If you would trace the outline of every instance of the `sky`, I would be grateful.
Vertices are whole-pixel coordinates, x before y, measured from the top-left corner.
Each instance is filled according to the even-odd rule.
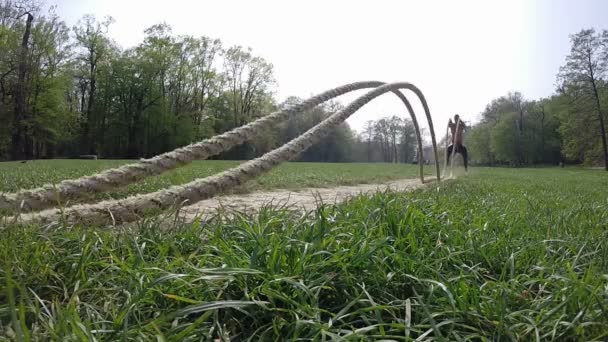
[[[99,20],[108,14],[116,20],[109,30],[110,37],[123,47],[133,47],[143,40],[143,29],[164,21],[173,28],[174,34],[220,38],[225,46],[239,45],[251,47],[254,53],[270,61],[274,66],[276,98],[281,101],[290,96],[305,98],[340,85],[357,81],[410,82],[421,89],[428,101],[437,136],[443,136],[448,118],[458,113],[465,121],[474,123],[489,101],[511,91],[519,91],[529,100],[551,95],[555,89],[555,76],[569,51],[569,35],[585,28],[607,29],[608,0],[493,0],[467,1],[311,0],[301,1],[279,0],[47,0],[47,4],[56,4],[58,14],[72,27],[84,14],[94,14]],[[386,94],[367,105],[347,120],[352,128],[361,131],[366,121],[392,115],[409,116],[403,105],[394,95]],[[413,94],[406,93],[413,104],[422,127],[427,127],[423,111]],[[345,105],[366,91],[360,91],[338,99]]]

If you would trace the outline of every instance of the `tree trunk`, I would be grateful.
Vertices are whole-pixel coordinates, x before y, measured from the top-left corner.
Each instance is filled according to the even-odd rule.
[[[17,160],[23,158],[25,150],[25,135],[27,134],[25,124],[26,119],[27,121],[26,97],[26,87],[25,87],[27,68],[27,62],[28,46],[31,30],[32,23],[34,18],[30,13],[27,13],[27,18],[25,31],[22,40],[20,58],[18,69],[18,78],[15,90],[15,102],[14,125],[12,139],[12,158]]]
[[[602,137],[602,147],[604,150],[604,168],[607,172],[608,170],[608,147],[606,143],[606,126],[604,123],[604,115],[600,112],[599,112]]]
[[[600,121],[600,130],[601,134],[602,144],[604,155],[604,166],[606,171],[608,171],[608,147],[606,137],[606,133],[603,113],[602,113],[601,109],[600,100],[595,81],[592,77],[592,84],[595,98],[596,102],[596,106],[598,114]]]
[[[106,114],[105,110],[102,110],[102,116],[100,121],[99,140],[99,146],[100,146],[99,150],[95,150],[95,154],[102,155],[104,154],[105,141],[106,125]]]
[[[542,115],[541,120],[541,161],[544,163],[547,159],[545,155],[545,128],[544,130],[545,113],[544,106],[541,106]]]
[[[82,120],[80,124],[82,132],[81,137],[81,144],[78,149],[78,153],[85,152],[83,153],[88,153],[87,148],[88,144],[89,128],[88,116],[87,112],[85,108],[86,98],[86,83],[81,81],[80,88],[80,110],[81,116],[87,117],[87,120]]]
[[[525,164],[523,151],[524,151],[523,145],[524,141],[523,136],[523,107],[522,109],[521,104],[520,102],[518,128],[519,132],[517,148],[517,154],[519,161],[519,165],[522,166]]]
[[[204,76],[203,74],[202,76],[201,83],[200,98],[200,102],[198,108],[198,112],[195,123],[196,127],[196,137],[195,135],[196,140],[201,140],[202,138],[202,128],[201,126],[202,124],[205,111],[206,100],[205,99],[206,86],[203,80]]]
[[[137,148],[135,140],[136,139],[135,134],[136,136],[135,128],[133,123],[132,122],[129,128],[128,126],[127,133],[127,158],[132,159],[136,159],[137,157]]]
[[[94,104],[95,100],[96,86],[96,63],[92,62],[90,66],[90,88],[89,97],[87,105],[87,133],[88,131],[87,142],[88,146],[87,147],[89,154],[96,154],[95,142],[92,132],[94,131],[91,126],[92,126],[94,122],[93,115]]]
[[[597,93],[597,89],[595,87],[595,82],[593,85],[593,89],[595,93],[595,98],[597,109],[597,113],[600,119],[600,132],[602,136],[602,148],[604,151],[604,168],[607,172],[608,170],[608,145],[606,142],[606,126],[604,123],[604,115],[602,112],[600,105],[600,100]]]
[[[394,163],[398,163],[399,158],[398,153],[396,137],[394,134],[392,139],[393,151],[393,158],[392,162]]]
[[[130,121],[129,126],[127,129],[127,159],[137,159],[141,157],[140,150],[139,137],[138,133],[141,132],[140,123],[140,110],[141,106],[137,106],[139,107],[136,109],[131,122]]]

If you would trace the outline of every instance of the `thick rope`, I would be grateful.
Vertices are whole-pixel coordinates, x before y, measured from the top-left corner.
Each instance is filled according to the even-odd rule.
[[[450,169],[451,167],[450,176],[453,176],[454,163],[456,152],[455,140],[455,136],[451,137],[453,138],[452,147],[453,145],[451,160],[451,162]],[[456,123],[455,133],[457,134],[461,123],[460,117]]]
[[[76,201],[90,197],[92,193],[102,192],[130,184],[152,175],[157,175],[167,171],[187,164],[198,159],[205,159],[211,156],[219,154],[256,137],[264,130],[276,124],[290,115],[310,109],[329,100],[353,91],[368,88],[374,88],[386,83],[375,81],[365,81],[348,84],[326,91],[288,109],[272,113],[246,125],[237,128],[198,143],[189,145],[139,162],[103,171],[97,174],[70,180],[65,180],[56,185],[48,184],[38,188],[11,193],[0,193],[0,209],[25,212],[40,210],[63,204],[69,201]],[[420,132],[415,115],[407,99],[399,90],[394,92],[406,106],[415,127],[418,140],[419,150],[423,150]],[[420,178],[424,183],[422,166],[420,162]]]
[[[445,157],[444,170],[443,174],[445,178],[446,175],[447,169],[447,162],[449,154],[448,155],[449,139],[449,125],[448,123],[446,130],[446,144]],[[451,156],[450,169],[450,177],[454,176],[453,175],[454,163],[456,152],[455,142],[453,141],[452,140],[452,145],[453,147]],[[456,123],[456,127],[455,132],[457,132],[460,127],[462,123],[460,118],[459,117]],[[454,136],[452,136],[452,139],[454,139]]]
[[[22,222],[37,221],[44,223],[61,221],[71,224],[116,224],[134,221],[147,214],[170,208],[177,205],[185,204],[190,205],[230,189],[256,177],[285,161],[293,159],[316,142],[325,136],[356,111],[373,99],[385,93],[401,89],[408,89],[419,95],[424,107],[428,112],[428,107],[421,94],[420,90],[410,83],[393,83],[378,87],[355,100],[344,109],[332,115],[303,134],[280,147],[257,158],[244,163],[237,167],[222,172],[216,175],[201,179],[179,186],[175,186],[152,193],[130,197],[122,200],[105,201],[89,205],[79,205],[64,209],[54,209],[21,216]]]
[[[415,129],[417,140],[419,156],[422,156],[423,150],[422,138],[416,116],[412,107],[410,103],[405,96],[400,90],[393,90],[393,93],[398,96],[400,100],[404,103],[410,116]],[[422,183],[424,183],[423,161],[422,158],[418,158],[419,170],[419,176]]]
[[[448,158],[449,138],[449,125],[450,124],[446,125],[445,145],[445,151],[444,166],[442,174],[444,178],[446,177],[447,173],[447,167],[448,161],[447,163]]]
[[[415,89],[411,89],[418,97],[424,109],[429,127],[431,136],[435,162],[436,169],[436,173],[437,181],[440,181],[440,170],[438,154],[436,141],[434,129],[432,120],[429,108],[426,100],[422,92],[416,87],[413,88]]]

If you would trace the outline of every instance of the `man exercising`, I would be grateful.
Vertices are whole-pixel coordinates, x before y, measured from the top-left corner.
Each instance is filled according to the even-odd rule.
[[[466,147],[462,144],[463,140],[463,132],[465,128],[464,122],[460,121],[459,115],[457,113],[454,117],[454,122],[450,118],[448,125],[451,131],[452,140],[452,144],[448,147],[447,154],[447,162],[449,163],[455,146],[455,153],[459,153],[463,156],[465,171],[468,171],[468,164],[467,151]]]

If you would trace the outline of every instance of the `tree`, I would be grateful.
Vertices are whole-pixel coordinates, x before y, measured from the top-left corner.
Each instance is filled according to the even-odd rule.
[[[598,129],[601,140],[605,170],[608,171],[608,150],[606,132],[605,120],[601,102],[600,85],[608,71],[608,34],[605,30],[603,35],[597,34],[594,29],[587,29],[570,36],[571,48],[570,53],[566,58],[566,64],[560,68],[558,75],[558,80],[562,91],[572,97],[578,102],[589,102],[598,119]],[[584,111],[584,107],[578,109]]]
[[[410,119],[403,119],[401,127],[400,146],[401,162],[405,163],[410,161],[415,158],[415,154],[417,150],[417,141],[415,127]]]
[[[224,58],[224,79],[227,85],[223,95],[227,100],[229,111],[232,115],[232,124],[230,128],[238,127],[262,115],[260,109],[268,103],[271,98],[270,88],[274,83],[273,66],[262,58],[253,56],[250,49],[245,50],[240,46],[230,47],[225,53]],[[247,154],[246,147],[241,146],[234,149],[234,157],[241,158]]]
[[[487,123],[492,126],[497,124],[503,114],[507,113],[516,112],[521,113],[522,105],[523,101],[524,102],[522,93],[515,91],[517,92],[509,92],[506,96],[502,96],[497,98],[493,100],[489,103],[481,114],[482,120],[483,123]]]
[[[506,95],[493,100],[490,104],[488,104],[482,114],[482,123],[487,127],[492,128],[499,124],[505,115],[509,113],[517,113],[516,124],[518,129],[512,142],[515,153],[513,162],[516,164],[523,164],[524,155],[523,154],[524,117],[526,110],[527,104],[522,94],[516,91],[517,92],[510,92]]]
[[[561,161],[561,138],[558,132],[560,123],[557,115],[557,111],[554,106],[552,98],[545,98],[537,101],[533,101],[529,103],[527,113],[527,124],[524,137],[525,141],[525,154],[531,163],[548,163],[555,164]]]
[[[343,162],[353,160],[353,146],[356,140],[352,131],[347,123],[343,123],[335,129],[333,133],[327,136],[302,153],[297,161],[322,162]],[[332,114],[342,109],[340,104],[331,101],[329,102],[298,114],[289,117],[284,123],[279,126],[278,134],[275,132],[267,132],[262,140],[274,135],[276,145],[281,145],[297,137],[322,121]],[[296,97],[290,97],[278,107],[284,109],[300,103],[304,100]]]
[[[379,144],[382,155],[382,160],[385,162],[389,162],[391,159],[391,150],[389,136],[389,124],[387,118],[383,118],[375,122],[374,131],[375,136],[374,139],[377,144]]]
[[[6,0],[0,3],[0,123],[0,159],[63,156],[91,153],[117,158],[149,157],[245,124],[275,110],[273,67],[271,63],[253,54],[252,49],[235,46],[224,51],[220,40],[207,37],[175,36],[168,24],[160,23],[146,29],[144,40],[133,48],[122,50],[106,36],[112,18],[97,21],[93,16],[84,16],[71,32],[53,11],[41,13],[32,0]],[[594,163],[601,159],[607,164],[605,108],[608,104],[608,31],[600,34],[588,29],[572,36],[572,51],[558,75],[560,84],[556,95],[536,101],[526,100],[520,92],[512,92],[492,100],[481,114],[481,122],[466,132],[472,156],[477,162],[491,164],[496,162],[522,165],[553,163],[562,158],[570,162]],[[368,121],[360,135],[355,134],[347,124],[340,125],[334,132],[303,154],[299,160],[323,161],[408,162],[414,157],[417,142],[412,121],[394,116],[388,116],[375,121]],[[217,157],[247,159],[261,154],[294,138],[341,108],[335,103],[328,103],[289,118],[276,129],[261,132],[259,137]],[[282,106],[300,103],[302,99],[290,98]]]
[[[0,45],[2,52],[0,59],[0,119],[4,124],[0,126],[0,159],[9,155],[14,159],[52,156],[58,144],[62,144],[69,134],[73,116],[65,107],[64,92],[70,88],[70,80],[67,63],[70,54],[68,29],[54,12],[54,7],[49,8],[48,14],[42,14],[34,2],[23,1],[18,3],[4,2],[0,3]]]
[[[193,82],[195,96],[194,103],[195,111],[192,119],[196,129],[195,137],[198,140],[204,137],[204,129],[202,125],[204,120],[210,116],[207,112],[207,105],[211,97],[215,93],[219,92],[219,76],[214,64],[216,57],[222,52],[222,48],[220,40],[206,37],[201,37],[200,39],[192,41],[195,49],[193,62],[194,66],[194,73]]]
[[[519,113],[513,112],[511,113],[502,114],[500,122],[492,128],[490,138],[491,136],[490,145],[493,153],[497,161],[507,163],[518,166],[521,160],[518,141],[520,139],[518,123],[517,122]]]
[[[109,56],[110,42],[106,35],[109,25],[114,21],[112,17],[106,17],[103,22],[97,22],[94,16],[90,15],[85,15],[73,29],[78,49],[78,55],[77,59],[80,69],[78,76],[81,94],[80,110],[83,115],[83,142],[88,153],[96,153],[95,141],[98,140],[93,131],[98,120],[94,115],[94,109],[97,92],[97,84],[99,69],[99,65]],[[100,126],[105,128],[105,123]]]
[[[402,119],[397,116],[393,116],[388,119],[388,127],[390,151],[391,156],[390,161],[393,163],[399,163],[398,143],[398,139],[402,133],[403,125]]]
[[[37,158],[54,156],[55,150],[71,138],[76,117],[66,106],[65,95],[71,87],[72,83],[69,62],[70,53],[69,42],[69,30],[65,24],[54,12],[52,7],[46,16],[40,15],[32,30],[30,53],[30,88],[28,104],[31,119],[29,123],[29,137],[31,147],[30,154]]]
[[[27,129],[28,115],[26,105],[27,90],[26,85],[26,77],[28,72],[29,44],[31,29],[34,18],[31,10],[24,8],[17,18],[26,17],[26,22],[21,42],[18,66],[18,75],[14,89],[14,122],[12,144],[12,155],[13,159],[21,159],[25,156],[27,158],[31,157],[29,152],[30,148],[26,145],[28,144]]]
[[[231,111],[233,115],[233,127],[239,126],[252,119],[252,116],[258,108],[257,106],[266,97],[270,95],[268,88],[274,84],[273,70],[273,66],[260,57],[254,57],[251,53],[251,49],[244,50],[241,46],[236,46],[228,49],[225,53],[224,61],[225,69],[225,78],[228,84],[228,93],[230,100]]]
[[[491,138],[492,124],[483,122],[472,127],[467,130],[465,140],[467,142],[468,150],[471,160],[483,165],[493,165],[495,162],[495,158],[491,146]]]
[[[366,142],[366,146],[367,162],[371,162],[372,160],[372,144],[374,133],[374,121],[372,120],[368,120],[365,125],[363,133]]]
[[[558,129],[561,125],[559,113],[560,107],[556,105],[557,97],[535,101],[526,101],[520,92],[512,92],[491,101],[481,114],[482,118],[481,122],[469,129],[466,133],[466,140],[470,150],[471,159],[478,163],[491,165],[497,162],[520,166],[541,163],[557,163],[560,159],[561,140]]]
[[[19,15],[17,8],[7,1],[0,1],[0,52],[0,88],[0,121],[6,124],[0,126],[0,158],[9,155],[13,155],[14,151],[12,143],[14,138],[13,132],[15,108],[13,87],[15,83],[19,50],[19,41],[22,29],[19,27],[23,21],[17,19]]]
[[[548,112],[553,112],[559,121],[558,130],[562,139],[561,152],[566,160],[576,163],[581,163],[592,164],[602,159],[602,150],[601,143],[594,131],[589,129],[589,122],[593,122],[597,117],[590,108],[589,103],[576,100],[571,96],[563,92],[561,94],[553,96],[551,100],[548,104]]]

